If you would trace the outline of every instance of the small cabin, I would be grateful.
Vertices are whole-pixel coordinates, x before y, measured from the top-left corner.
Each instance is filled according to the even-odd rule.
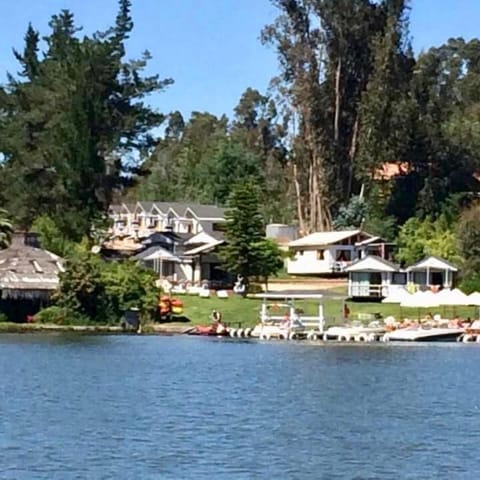
[[[348,273],[348,294],[350,298],[367,299],[381,299],[393,294],[399,289],[430,290],[436,291],[446,288],[453,288],[455,275],[458,270],[453,264],[440,258],[431,256],[405,269],[401,269],[397,264],[373,255],[369,255],[353,263],[344,270]]]
[[[368,255],[347,267],[345,270],[349,275],[348,282],[348,296],[351,298],[361,298],[380,299],[389,295],[394,289],[405,288],[407,281],[407,276],[406,272],[402,271],[398,265],[374,255]]]
[[[411,266],[406,269],[407,275],[407,282],[417,285],[421,290],[428,289],[436,291],[445,288],[451,289],[453,287],[456,274],[458,272],[458,268],[446,260],[434,256],[430,256]]]

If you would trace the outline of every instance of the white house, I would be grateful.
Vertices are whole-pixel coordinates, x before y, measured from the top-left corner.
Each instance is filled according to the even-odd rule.
[[[133,205],[122,204],[110,206],[109,213],[112,222],[111,237],[103,246],[109,250],[121,252],[126,254],[136,252],[136,258],[155,270],[162,277],[168,277],[178,281],[192,281],[211,280],[224,275],[219,266],[219,262],[214,253],[215,248],[223,242],[223,227],[225,222],[224,209],[213,205],[204,205],[193,203],[171,202],[138,202]],[[174,234],[175,240],[173,247],[162,241],[148,243],[154,234]]]
[[[348,296],[351,298],[382,298],[392,294],[393,290],[401,288],[404,289],[407,282],[407,277],[406,272],[402,271],[398,265],[376,256],[369,255],[347,266],[345,270],[348,274]]]
[[[388,253],[387,244],[380,238],[357,229],[357,230],[318,232],[293,241],[288,244],[291,255],[287,262],[287,273],[294,275],[309,275],[345,272],[345,268],[355,261],[367,255],[372,250],[385,257]]]
[[[117,205],[112,205],[109,210],[109,215],[112,221],[111,231],[112,237],[121,237],[130,236],[138,238],[148,237],[151,233],[169,230],[177,233],[194,235],[204,231],[210,233],[223,231],[223,225],[225,221],[225,209],[212,205],[204,205],[191,203],[171,202],[142,202],[131,205],[124,203]]]

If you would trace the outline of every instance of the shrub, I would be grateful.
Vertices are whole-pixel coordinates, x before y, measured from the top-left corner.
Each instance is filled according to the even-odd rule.
[[[60,275],[60,288],[57,296],[58,306],[63,307],[70,312],[74,312],[76,317],[81,316],[97,322],[106,323],[115,323],[119,321],[125,311],[133,307],[139,308],[143,319],[148,318],[154,311],[158,302],[159,290],[155,285],[156,275],[153,271],[147,270],[130,260],[115,262],[106,262],[99,257],[86,251],[78,253],[67,262],[65,272]]]
[[[55,305],[42,309],[42,310],[36,314],[34,318],[35,322],[47,324],[67,325],[76,324],[83,324],[88,322],[88,318],[87,318],[65,308]]]
[[[468,279],[478,277],[477,271],[480,271],[480,204],[476,204],[469,209],[463,212],[457,225],[457,235],[460,251],[464,259],[463,272]]]
[[[480,291],[480,273],[476,273],[476,274],[470,276],[463,279],[460,286],[461,290],[467,294],[468,294],[472,293],[476,291]]]
[[[8,319],[7,315],[2,312],[0,312],[0,323],[8,322]]]

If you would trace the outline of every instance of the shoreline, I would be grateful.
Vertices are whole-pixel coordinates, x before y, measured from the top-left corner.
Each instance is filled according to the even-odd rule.
[[[119,326],[97,325],[66,325],[46,324],[24,323],[6,323],[0,323],[0,334],[15,334],[36,333],[40,334],[49,333],[66,333],[108,335],[179,335],[184,334],[193,327],[192,325],[178,324],[149,324],[142,326],[142,331],[138,332],[123,329]]]

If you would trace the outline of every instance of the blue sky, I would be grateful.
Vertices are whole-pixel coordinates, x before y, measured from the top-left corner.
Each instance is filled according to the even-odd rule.
[[[274,51],[260,44],[259,35],[261,28],[274,19],[276,10],[268,0],[133,0],[133,14],[135,27],[128,45],[128,56],[133,58],[147,48],[153,56],[148,72],[175,79],[175,84],[164,93],[151,97],[150,103],[164,112],[179,109],[187,118],[191,111],[209,111],[218,115],[225,113],[230,116],[242,92],[249,86],[265,91],[271,78],[276,72],[276,60]],[[64,7],[75,13],[78,24],[83,26],[86,33],[105,28],[113,23],[117,9],[117,0],[16,0],[3,7],[4,14],[0,17],[0,80],[4,81],[6,71],[17,71],[11,48],[22,49],[23,36],[29,21],[42,33],[47,32],[49,17]],[[451,37],[462,36],[468,39],[479,35],[480,0],[413,0],[410,20],[414,47],[416,51],[441,44]]]

